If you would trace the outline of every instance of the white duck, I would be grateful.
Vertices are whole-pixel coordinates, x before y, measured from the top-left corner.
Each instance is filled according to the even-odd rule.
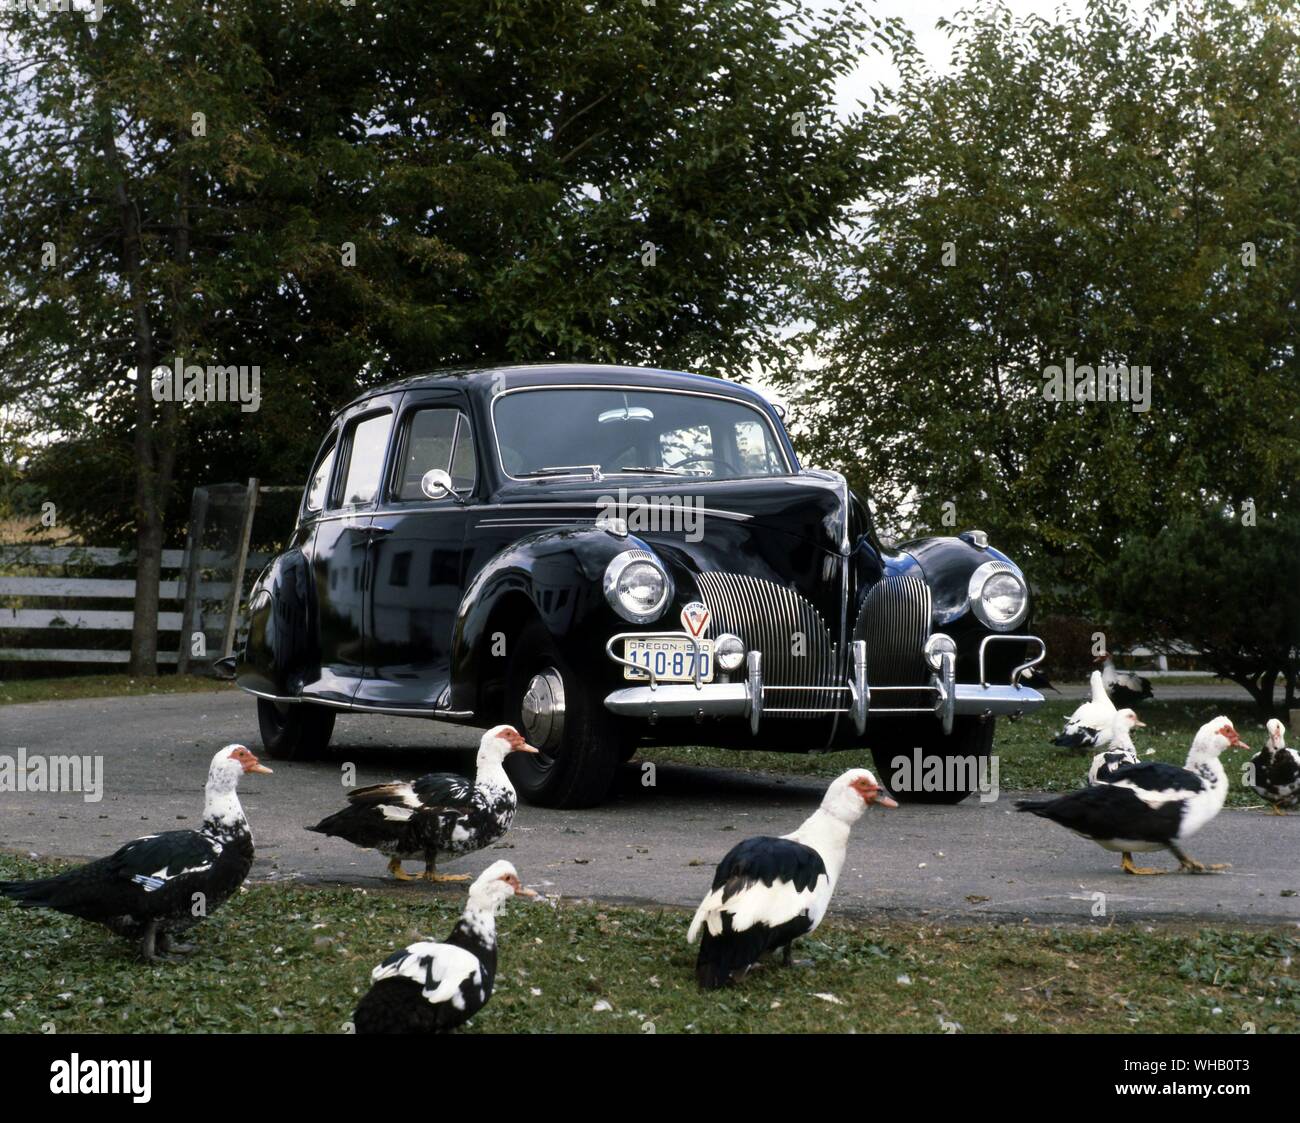
[[[1131,730],[1146,726],[1132,709],[1117,710],[1113,724],[1113,739],[1110,747],[1094,756],[1088,775],[1088,783],[1092,785],[1109,782],[1119,768],[1140,763],[1136,748],[1131,737]]]
[[[1088,749],[1099,750],[1108,746],[1114,738],[1114,721],[1117,710],[1106,691],[1100,671],[1093,671],[1090,680],[1091,695],[1089,700],[1078,707],[1067,720],[1062,731],[1053,741],[1054,745],[1083,751]]]

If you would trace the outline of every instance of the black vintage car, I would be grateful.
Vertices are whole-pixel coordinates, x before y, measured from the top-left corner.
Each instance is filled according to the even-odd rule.
[[[289,547],[262,572],[250,596],[251,632],[236,661],[237,683],[257,698],[263,742],[274,758],[305,758],[327,746],[338,711],[408,715],[483,726],[503,721],[516,725],[541,752],[509,762],[522,795],[534,803],[571,808],[598,803],[638,744],[676,742],[799,752],[871,745],[886,783],[899,750],[924,758],[981,758],[989,752],[996,715],[1029,711],[1043,701],[1019,676],[1043,657],[1042,641],[1025,634],[1030,598],[1021,571],[977,531],[886,546],[877,539],[866,507],[837,473],[802,469],[775,407],[752,389],[711,377],[613,366],[544,365],[440,372],[406,379],[360,396],[337,415],[316,459]],[[971,787],[959,783],[899,795],[952,802]]]

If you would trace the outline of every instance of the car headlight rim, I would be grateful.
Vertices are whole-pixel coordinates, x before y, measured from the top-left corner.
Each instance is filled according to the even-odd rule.
[[[745,660],[746,652],[744,641],[740,637],[730,633],[723,633],[714,640],[714,657],[720,668],[724,671],[729,673],[739,669]]]
[[[652,622],[662,616],[674,595],[673,582],[666,568],[656,555],[645,550],[638,549],[625,551],[615,556],[607,565],[604,576],[603,587],[606,600],[618,616],[632,623],[643,624]],[[640,575],[644,581],[651,574],[648,585],[655,589],[653,599],[631,595],[627,579]]]
[[[974,614],[986,627],[998,632],[1010,632],[1022,623],[1028,614],[1029,602],[1028,588],[1022,574],[1007,562],[991,561],[981,565],[972,573],[968,587],[969,604]]]

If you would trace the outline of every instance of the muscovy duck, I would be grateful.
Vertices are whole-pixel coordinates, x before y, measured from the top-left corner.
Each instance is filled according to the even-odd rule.
[[[1130,734],[1132,729],[1146,726],[1132,709],[1126,708],[1117,711],[1113,725],[1113,738],[1110,748],[1094,756],[1088,775],[1088,784],[1109,783],[1120,766],[1140,764],[1140,760]]]
[[[184,949],[172,943],[173,937],[195,925],[239,890],[251,867],[254,855],[253,839],[235,789],[244,773],[272,774],[244,745],[230,744],[218,751],[210,764],[201,829],[162,832],[133,840],[111,855],[56,876],[36,880],[0,882],[0,895],[12,898],[22,906],[48,908],[102,924],[128,940],[139,941],[144,959],[153,961],[158,953]]]
[[[358,789],[348,794],[348,806],[306,830],[344,839],[362,847],[373,848],[390,857],[388,871],[398,880],[467,881],[469,875],[445,875],[435,872],[438,856],[453,857],[477,851],[500,839],[510,828],[517,806],[517,794],[502,765],[510,751],[537,753],[513,727],[501,724],[483,734],[477,756],[475,781],[471,782],[454,773],[430,773],[412,782],[391,782]],[[422,876],[403,872],[401,861],[423,859],[427,868]]]
[[[1134,672],[1117,670],[1112,657],[1108,655],[1103,657],[1102,679],[1108,696],[1116,706],[1133,706],[1153,697],[1153,693],[1150,681],[1145,677]]]
[[[888,808],[897,806],[867,769],[850,769],[830,784],[818,809],[793,833],[780,837],[753,837],[740,842],[725,855],[716,871],[711,890],[697,909],[686,936],[689,945],[703,932],[696,970],[697,982],[702,989],[716,989],[730,984],[769,950],[783,948],[783,963],[790,964],[791,941],[816,929],[826,912],[846,855],[850,829],[872,802]]]
[[[1253,790],[1270,805],[1273,814],[1284,815],[1285,809],[1300,806],[1300,753],[1285,745],[1285,727],[1279,719],[1268,719],[1266,726],[1268,735],[1265,747],[1250,760]]]
[[[1047,818],[1109,850],[1122,853],[1122,869],[1129,874],[1160,874],[1168,871],[1133,866],[1133,851],[1170,850],[1186,872],[1204,872],[1208,867],[1190,858],[1182,849],[1187,840],[1216,816],[1224,804],[1229,784],[1219,754],[1229,747],[1246,748],[1229,719],[1220,715],[1199,729],[1183,768],[1156,761],[1120,767],[1106,783],[1084,788],[1052,800],[1017,800],[1016,809]],[[1208,869],[1228,868],[1218,864]]]
[[[1067,720],[1063,729],[1053,740],[1054,745],[1082,751],[1090,749],[1099,750],[1109,745],[1114,735],[1114,720],[1116,708],[1105,691],[1101,672],[1093,671],[1090,681],[1091,696],[1089,700],[1079,706]]]
[[[470,885],[466,909],[445,942],[416,942],[388,957],[372,971],[372,985],[354,1012],[353,1025],[357,1034],[416,1033],[443,1033],[464,1023],[486,1004],[492,993],[497,961],[495,916],[504,903],[516,894],[537,897],[536,891],[523,887],[511,862],[497,860]]]

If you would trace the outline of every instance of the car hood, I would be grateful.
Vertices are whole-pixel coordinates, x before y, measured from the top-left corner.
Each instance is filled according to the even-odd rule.
[[[686,479],[652,476],[611,476],[600,481],[578,480],[547,480],[513,484],[497,493],[496,501],[503,504],[571,506],[626,519],[631,534],[676,537],[679,531],[687,542],[710,537],[709,523],[714,520],[733,528],[738,524],[774,531],[813,543],[833,553],[844,553],[847,541],[848,499],[844,478],[833,472],[805,471],[797,475],[730,480]]]

